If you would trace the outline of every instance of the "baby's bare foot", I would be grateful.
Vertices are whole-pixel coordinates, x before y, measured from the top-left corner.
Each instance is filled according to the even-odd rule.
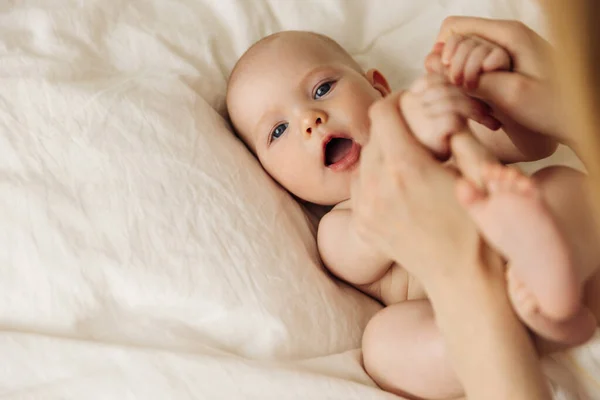
[[[549,318],[540,313],[536,299],[530,289],[517,277],[515,277],[513,268],[508,267],[506,276],[507,280],[509,297],[515,311],[521,320],[531,329],[541,337],[553,343],[559,343],[565,346],[576,346],[584,343],[590,339],[596,330],[596,319],[588,308],[583,307],[572,317],[564,321],[557,321]]]
[[[487,193],[479,190],[467,182],[462,182],[458,193],[459,199],[467,209],[487,241],[507,259],[515,278],[528,290],[528,296],[513,300],[523,318],[527,315],[538,314],[556,322],[565,322],[576,316],[581,311],[581,286],[572,263],[571,250],[546,205],[539,190],[533,181],[515,169],[498,164],[487,164],[482,171],[482,180]],[[513,289],[511,296],[516,296],[517,292]]]

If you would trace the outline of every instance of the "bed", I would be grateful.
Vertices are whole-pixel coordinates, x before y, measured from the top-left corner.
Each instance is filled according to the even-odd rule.
[[[314,219],[268,177],[231,131],[226,118],[224,99],[227,76],[236,60],[249,45],[262,36],[283,29],[315,30],[339,40],[363,65],[380,67],[394,88],[404,87],[422,71],[422,62],[444,17],[452,13],[520,19],[543,31],[536,5],[518,0],[4,0],[0,2],[0,318],[0,398],[5,399],[372,399],[381,400],[398,398],[378,389],[361,367],[360,340],[364,326],[381,305],[330,277],[320,263],[315,243]],[[600,398],[600,346],[595,339],[588,346],[544,360],[557,399]],[[548,162],[574,163],[567,152]]]

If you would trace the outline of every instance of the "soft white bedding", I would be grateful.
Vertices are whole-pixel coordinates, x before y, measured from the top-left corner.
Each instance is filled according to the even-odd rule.
[[[270,0],[4,0],[0,2],[0,324],[0,396],[4,399],[137,399],[304,398],[383,399],[395,397],[378,390],[361,368],[359,347],[362,330],[379,305],[328,276],[319,263],[313,228],[299,206],[267,177],[246,149],[235,139],[223,117],[226,77],[236,58],[255,40],[279,29],[306,29],[322,32],[339,40],[365,66],[379,66],[396,89],[414,79],[444,17],[454,13],[521,19],[540,27],[535,8],[518,0]],[[548,361],[550,374],[575,398],[585,398],[570,361],[581,359],[587,373],[598,376],[600,349],[593,343],[575,356],[567,354]],[[598,393],[600,386],[589,385],[588,392]]]

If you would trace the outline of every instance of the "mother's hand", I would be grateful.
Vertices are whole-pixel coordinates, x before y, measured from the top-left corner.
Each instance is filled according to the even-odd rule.
[[[455,192],[457,174],[448,168],[444,167],[413,137],[402,116],[400,108],[401,93],[395,93],[373,105],[369,113],[371,121],[371,133],[369,142],[362,151],[359,173],[353,183],[352,192],[352,205],[355,227],[363,239],[378,247],[390,257],[419,278],[426,288],[433,278],[447,276],[458,272],[456,266],[475,265],[483,246],[474,225],[456,199]]]
[[[533,346],[525,330],[512,311],[506,292],[503,262],[484,245],[470,220],[455,199],[456,174],[441,165],[411,134],[402,116],[400,105],[401,93],[395,93],[376,103],[370,110],[371,128],[369,141],[362,151],[359,173],[352,186],[352,212],[357,231],[363,238],[377,246],[419,279],[424,286],[435,311],[436,323],[442,333],[452,362],[469,398],[504,399],[545,399],[549,398]],[[451,136],[451,148],[463,172],[470,176],[481,157],[472,135],[466,131]]]
[[[563,128],[563,121],[554,88],[549,77],[551,70],[551,60],[552,49],[549,43],[525,25],[517,21],[495,20],[473,17],[449,17],[443,23],[438,36],[438,42],[452,41],[456,35],[475,35],[501,46],[510,53],[513,64],[513,72],[495,72],[482,75],[478,88],[470,93],[475,97],[481,98],[497,110],[524,126],[534,131],[552,136],[562,141],[568,141]],[[436,54],[431,54],[425,63],[429,69],[437,70],[441,65],[436,61]]]

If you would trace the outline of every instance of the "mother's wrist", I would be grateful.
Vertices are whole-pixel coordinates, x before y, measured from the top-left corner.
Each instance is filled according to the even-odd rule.
[[[422,277],[422,282],[429,296],[428,297],[441,299],[459,296],[467,296],[471,298],[469,291],[478,287],[482,287],[499,282],[504,286],[505,284],[505,272],[504,262],[501,257],[481,240],[478,248],[465,257],[451,261],[442,268],[437,271],[433,271],[429,276]]]

